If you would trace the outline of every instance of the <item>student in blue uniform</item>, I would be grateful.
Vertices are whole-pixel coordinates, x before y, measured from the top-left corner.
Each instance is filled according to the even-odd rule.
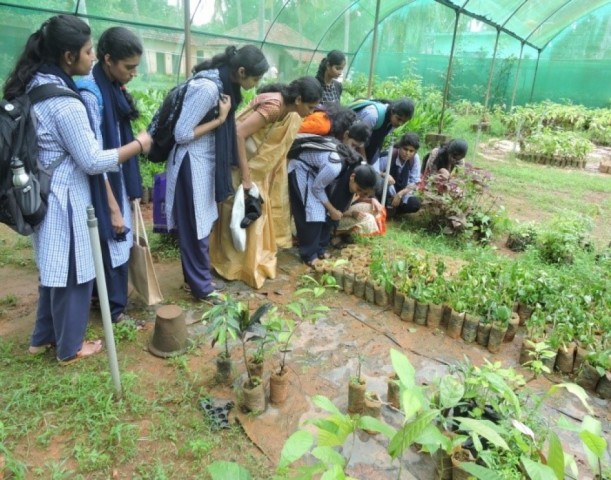
[[[141,42],[134,33],[123,27],[112,27],[103,32],[99,39],[96,50],[98,61],[90,75],[77,81],[95,128],[96,136],[102,148],[116,148],[131,142],[133,138],[131,122],[140,116],[132,98],[123,87],[135,77],[143,50]],[[90,176],[93,203],[98,221],[107,290],[112,321],[116,323],[126,320],[135,325],[141,325],[142,321],[133,319],[125,314],[128,292],[128,263],[134,235],[129,235],[131,228],[130,201],[139,201],[142,194],[141,179],[137,157],[135,156],[120,166],[119,171]],[[94,297],[98,296],[94,284]]]
[[[30,353],[36,354],[56,345],[56,357],[63,365],[102,351],[101,341],[84,341],[89,315],[89,308],[95,271],[87,224],[86,208],[91,202],[89,175],[118,170],[120,164],[136,155],[150,150],[151,136],[143,131],[131,142],[117,149],[102,150],[95,137],[92,122],[82,101],[69,97],[55,97],[40,102],[33,107],[37,122],[39,161],[46,167],[61,157],[65,157],[53,172],[47,214],[33,235],[33,243],[40,276],[39,296],[35,327],[31,339]],[[58,15],[47,20],[29,38],[22,53],[4,85],[4,98],[12,99],[40,85],[51,83],[62,85],[78,93],[78,88],[71,77],[89,74],[94,58],[90,27],[79,18],[67,15]]]
[[[368,196],[373,193],[378,175],[372,167],[361,165],[361,156],[352,148],[362,143],[352,138],[349,129],[344,144],[337,142],[336,151],[322,151],[314,149],[304,149],[295,159],[291,159],[288,166],[291,209],[297,232],[300,256],[304,263],[313,266],[320,258],[326,258],[326,250],[329,243],[333,227],[340,221],[354,194]],[[368,129],[359,122],[354,127],[356,137],[362,128]],[[351,170],[346,170],[352,164]],[[339,178],[345,176],[345,180]]]
[[[170,153],[167,168],[166,212],[169,229],[177,228],[178,232],[183,274],[187,288],[196,299],[209,300],[210,294],[222,289],[224,284],[219,280],[213,281],[209,252],[209,237],[213,226],[218,217],[217,203],[223,202],[232,192],[230,166],[239,157],[236,133],[235,110],[242,100],[241,89],[247,90],[256,86],[270,66],[260,49],[252,45],[247,45],[238,49],[231,45],[224,53],[202,62],[194,67],[194,79],[188,85],[182,109],[175,128],[176,145]],[[218,116],[214,110],[218,108]]]
[[[420,179],[420,159],[417,152],[420,146],[419,137],[414,133],[406,133],[396,142],[391,154],[391,163],[389,173],[389,181],[388,194],[386,199],[388,216],[390,217],[419,211],[421,204],[419,197],[415,195]],[[384,178],[387,166],[388,155],[381,155],[379,162],[380,175]]]

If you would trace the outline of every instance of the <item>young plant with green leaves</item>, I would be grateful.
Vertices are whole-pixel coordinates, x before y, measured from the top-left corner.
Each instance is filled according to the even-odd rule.
[[[308,285],[298,289],[294,294],[296,299],[290,302],[283,307],[288,315],[277,316],[275,321],[279,323],[275,331],[276,333],[279,346],[279,350],[281,354],[279,364],[278,374],[282,376],[285,372],[286,364],[286,354],[291,351],[291,342],[300,325],[304,322],[308,322],[313,324],[324,317],[329,310],[329,308],[319,302],[315,303],[310,300],[319,300],[324,295],[328,288],[334,288],[332,285],[324,286],[310,276],[304,275],[301,282]]]
[[[229,339],[233,340],[237,339],[240,329],[240,320],[246,307],[243,303],[236,300],[228,294],[216,293],[214,297],[219,299],[220,303],[213,306],[203,314],[202,319],[204,322],[208,322],[206,333],[212,336],[212,348],[218,343],[225,348],[218,355],[226,359],[230,358],[229,345]]]

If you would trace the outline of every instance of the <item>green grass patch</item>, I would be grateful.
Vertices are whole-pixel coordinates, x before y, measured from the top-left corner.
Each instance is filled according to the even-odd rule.
[[[79,478],[102,479],[109,478],[113,469],[132,473],[131,478],[204,478],[202,466],[218,459],[233,459],[244,465],[260,479],[271,478],[271,471],[264,459],[246,454],[249,441],[238,427],[219,432],[213,430],[199,406],[199,401],[207,395],[197,372],[189,370],[186,356],[166,362],[158,368],[169,370],[157,376],[139,370],[145,354],[138,344],[147,340],[151,332],[139,332],[136,341],[125,339],[120,356],[120,365],[123,396],[117,399],[108,369],[106,355],[99,355],[67,367],[59,367],[52,353],[33,357],[25,353],[27,346],[22,340],[0,339],[0,367],[2,371],[2,388],[0,392],[0,454],[4,454],[8,478]],[[28,455],[37,451],[36,459]]]

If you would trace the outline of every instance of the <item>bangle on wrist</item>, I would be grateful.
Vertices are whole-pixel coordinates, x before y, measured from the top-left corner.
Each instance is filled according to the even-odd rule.
[[[140,148],[140,154],[144,153],[142,152],[144,151],[142,142],[137,138],[134,138],[134,139],[138,144]]]

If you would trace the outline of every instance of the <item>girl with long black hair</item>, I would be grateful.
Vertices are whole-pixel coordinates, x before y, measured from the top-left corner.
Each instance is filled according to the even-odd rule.
[[[291,246],[290,217],[286,155],[296,135],[303,118],[311,113],[321,100],[322,89],[315,77],[302,77],[288,84],[272,84],[261,88],[256,96],[238,118],[237,135],[240,160],[245,160],[248,167],[246,171],[234,172],[233,180],[236,187],[241,183],[246,191],[256,185],[263,199],[262,214],[247,229],[246,251],[240,252],[233,247],[229,227],[233,205],[231,200],[222,203],[220,218],[215,226],[211,242],[211,256],[214,269],[226,279],[243,281],[254,288],[261,288],[266,278],[275,278],[277,248]]]
[[[108,171],[117,171],[120,164],[138,154],[149,152],[152,137],[143,131],[131,142],[119,148],[102,150],[94,135],[93,124],[82,101],[77,98],[62,96],[44,100],[33,107],[36,120],[39,161],[47,168],[56,162],[60,162],[53,173],[46,217],[33,234],[33,243],[40,276],[39,297],[35,325],[31,340],[30,353],[36,354],[56,345],[56,358],[63,364],[100,352],[102,348],[101,341],[84,341],[89,316],[89,308],[95,271],[87,224],[86,208],[92,203],[88,176]],[[57,15],[44,22],[40,28],[29,37],[24,49],[4,87],[5,98],[12,99],[40,85],[52,83],[64,86],[78,94],[78,89],[72,77],[76,75],[87,75],[91,70],[94,57],[90,27],[79,18],[67,15]]]
[[[213,281],[210,260],[209,237],[213,226],[218,217],[217,205],[234,192],[231,182],[231,166],[237,165],[248,182],[248,164],[241,155],[237,142],[235,110],[242,100],[241,89],[247,90],[255,87],[270,66],[259,48],[248,44],[239,49],[234,46],[227,47],[226,51],[195,66],[193,79],[188,83],[182,109],[174,131],[176,145],[170,154],[167,166],[166,214],[169,228],[178,230],[183,273],[186,286],[197,299],[208,300],[211,293],[222,289],[223,285],[219,280]]]
[[[96,136],[102,148],[117,148],[133,141],[131,121],[139,118],[139,113],[132,98],[124,86],[135,77],[143,50],[141,42],[133,32],[123,27],[112,27],[103,32],[97,43],[97,62],[90,75],[76,81],[85,102],[90,116],[93,120]],[[142,181],[139,169],[138,158],[134,156],[122,165],[118,171],[90,176],[93,205],[97,216],[108,296],[112,321],[116,323],[127,320],[135,324],[142,323],[125,315],[128,293],[128,262],[134,237],[128,234],[131,229],[130,201],[138,201],[142,195]],[[95,284],[93,298],[98,297]]]

